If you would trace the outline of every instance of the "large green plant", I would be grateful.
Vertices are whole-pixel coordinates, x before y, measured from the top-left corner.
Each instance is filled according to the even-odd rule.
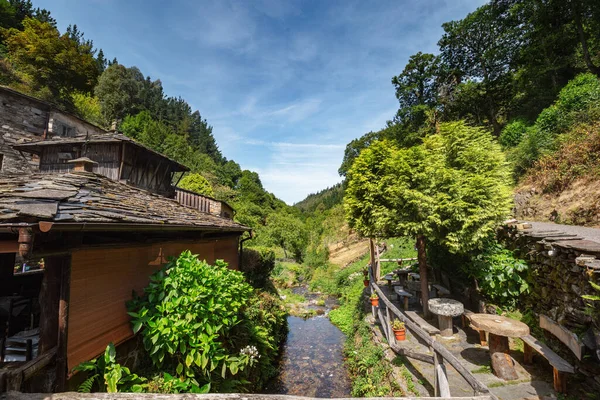
[[[505,248],[496,242],[492,242],[487,245],[483,251],[472,258],[465,268],[467,273],[472,277],[477,280],[480,290],[485,296],[498,305],[512,309],[516,306],[520,295],[529,291],[529,286],[524,277],[528,268],[526,262],[514,256],[513,252]]]
[[[73,371],[88,372],[89,376],[78,386],[78,391],[88,393],[93,390],[103,392],[115,393],[116,392],[142,392],[144,383],[146,379],[130,372],[129,368],[122,366],[116,362],[116,352],[114,344],[110,343],[107,347],[103,356],[93,360],[81,363],[72,369]]]
[[[155,366],[164,370],[174,371],[181,379],[190,379],[209,384],[220,375],[222,379],[233,376],[255,361],[254,354],[232,346],[231,329],[241,322],[241,313],[253,291],[252,287],[245,281],[242,273],[228,269],[226,263],[217,259],[214,266],[200,260],[189,251],[185,251],[177,259],[173,259],[163,268],[151,276],[149,285],[145,290],[144,296],[131,302],[129,306],[134,332],[140,332],[143,336],[144,345]]]

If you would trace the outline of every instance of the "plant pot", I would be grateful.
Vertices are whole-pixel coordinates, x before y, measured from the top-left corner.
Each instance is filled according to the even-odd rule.
[[[406,329],[402,329],[400,330],[393,330],[395,337],[397,341],[402,341],[406,340]]]
[[[369,282],[371,282],[367,279],[366,279],[362,282],[364,282],[364,286],[367,287],[369,287]]]
[[[371,301],[372,306],[377,307],[379,306],[379,300],[378,298],[376,299],[370,299]]]

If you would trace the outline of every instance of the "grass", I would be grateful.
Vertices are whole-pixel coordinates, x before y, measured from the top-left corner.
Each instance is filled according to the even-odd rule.
[[[478,368],[471,370],[471,372],[475,374],[480,373],[492,373],[491,365],[485,365]]]

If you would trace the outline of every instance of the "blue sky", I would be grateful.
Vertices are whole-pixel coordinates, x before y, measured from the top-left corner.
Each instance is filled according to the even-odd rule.
[[[366,1],[302,0],[176,1],[130,0],[34,0],[35,6],[49,9],[57,20],[61,32],[70,24],[74,24],[110,58],[117,57],[121,64],[139,67],[144,74],[161,80],[167,95],[184,97],[213,127],[213,133],[223,154],[247,169],[258,171],[265,188],[290,204],[341,180],[337,173],[345,146],[349,141],[371,130],[379,130],[398,108],[390,78],[401,72],[409,56],[419,51],[436,52],[443,22],[461,18],[485,2],[481,0]]]

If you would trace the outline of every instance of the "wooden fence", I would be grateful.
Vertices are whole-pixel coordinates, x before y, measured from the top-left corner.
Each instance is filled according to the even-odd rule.
[[[447,349],[433,338],[424,330],[391,302],[377,284],[373,274],[373,269],[369,266],[370,288],[371,294],[377,293],[380,302],[385,304],[385,312],[379,307],[372,307],[373,317],[380,322],[382,329],[391,349],[398,354],[434,365],[435,374],[434,389],[436,397],[451,398],[450,390],[445,363],[451,365],[464,379],[472,388],[476,398],[486,398],[498,400],[496,396],[491,393],[487,386],[477,380],[471,372],[461,364],[459,360]],[[403,348],[396,344],[392,326],[392,322],[394,317],[405,323],[406,329],[428,346],[433,355]]]
[[[185,190],[179,188],[175,188],[175,200],[181,204],[188,207],[194,208],[204,213],[211,213],[211,199],[195,193]]]

